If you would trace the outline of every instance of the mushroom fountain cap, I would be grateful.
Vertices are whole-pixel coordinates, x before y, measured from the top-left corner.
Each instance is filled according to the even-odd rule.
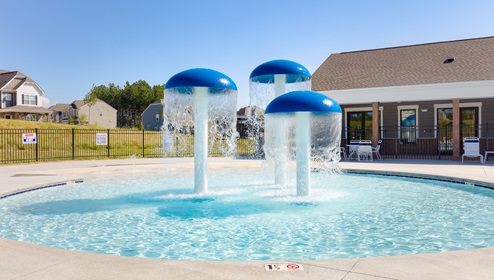
[[[286,83],[290,83],[303,82],[311,79],[311,74],[305,67],[298,63],[292,61],[279,59],[281,60],[274,60],[266,62],[260,65],[253,70],[250,76],[250,79],[255,82],[262,83],[274,83],[274,75],[281,74],[287,75]]]
[[[210,93],[218,93],[225,89],[230,90],[237,90],[237,87],[233,80],[224,74],[220,72],[211,69],[201,68],[195,68],[183,71],[176,74],[169,79],[165,85],[165,89],[177,88],[180,93],[191,93],[191,87],[205,87],[210,88]]]
[[[307,112],[320,113],[342,113],[341,108],[337,102],[331,98],[318,92],[310,91],[293,91],[280,96],[279,96],[269,103],[264,114],[281,113]]]

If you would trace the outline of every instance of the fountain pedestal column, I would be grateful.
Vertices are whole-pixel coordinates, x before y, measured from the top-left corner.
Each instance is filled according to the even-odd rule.
[[[195,193],[206,193],[208,189],[207,172],[208,142],[208,98],[209,92],[207,87],[196,87],[193,94],[194,98],[194,157]]]
[[[279,154],[277,154],[274,160],[275,168],[275,184],[281,185],[285,185],[287,180],[287,157],[286,159],[287,150],[286,129],[283,125],[279,125],[276,131],[277,136],[277,140],[279,144],[280,150]],[[274,84],[275,98],[285,93],[286,89],[286,74],[275,74],[274,77]]]
[[[296,154],[297,172],[296,176],[297,186],[297,196],[308,196],[310,193],[310,157],[311,143],[310,145],[311,137],[311,127],[310,123],[311,119],[311,112],[296,112]]]

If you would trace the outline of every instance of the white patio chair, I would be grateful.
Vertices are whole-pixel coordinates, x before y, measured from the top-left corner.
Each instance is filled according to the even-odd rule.
[[[358,147],[357,155],[358,161],[364,160],[368,160],[373,161],[372,150],[372,142],[369,140],[361,140]]]
[[[380,149],[382,142],[382,140],[378,140],[377,146],[372,148],[372,154],[376,154],[376,157],[380,160],[382,160],[382,158],[380,154]]]
[[[465,137],[463,140],[464,153],[462,155],[462,164],[464,161],[464,157],[471,157],[473,158],[480,157],[480,162],[483,163],[483,155],[480,154],[479,139],[480,138],[474,137]]]
[[[345,159],[346,161],[347,157],[346,148],[344,147],[340,147],[340,158]]]
[[[348,156],[348,160],[350,160],[353,158],[358,159],[358,149],[360,144],[360,140],[351,140],[350,143],[350,145],[348,145],[349,149]]]

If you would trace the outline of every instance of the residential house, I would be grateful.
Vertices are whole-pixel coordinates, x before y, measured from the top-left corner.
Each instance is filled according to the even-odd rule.
[[[97,98],[94,103],[89,103],[82,100],[76,100],[70,104],[56,104],[50,107],[53,112],[52,117],[52,121],[60,123],[67,123],[71,122],[78,124],[89,124],[104,128],[116,128],[117,124],[117,110],[105,102]]]
[[[30,120],[38,120],[46,118],[52,111],[42,106],[42,96],[45,94],[43,90],[36,82],[19,71],[12,71],[0,70],[0,118]]]
[[[492,127],[494,127],[494,52],[494,37],[480,38],[441,42],[349,52],[331,54],[315,72],[312,77],[312,89],[325,94],[336,100],[342,108],[343,118],[343,142],[353,139],[372,139],[375,143],[379,139],[400,139],[398,145],[403,146],[431,142],[451,151],[452,159],[459,160],[461,151],[461,139],[468,136],[485,137],[492,137]],[[389,142],[382,145],[397,149],[395,142]],[[482,150],[494,148],[484,143]]]
[[[159,130],[162,128],[164,121],[163,114],[164,104],[164,100],[160,99],[151,104],[145,109],[141,115],[142,122],[144,130]]]
[[[263,132],[264,114],[264,110],[257,106],[245,106],[247,107],[240,108],[237,112],[237,130],[242,138],[245,137],[258,137]]]

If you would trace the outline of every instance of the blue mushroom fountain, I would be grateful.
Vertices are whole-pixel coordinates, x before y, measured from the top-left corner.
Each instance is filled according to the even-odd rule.
[[[164,113],[165,124],[164,131],[164,139],[174,139],[179,138],[177,134],[194,133],[194,167],[195,193],[204,193],[208,191],[207,174],[208,137],[215,139],[220,138],[213,136],[222,136],[221,138],[227,138],[225,146],[229,149],[226,154],[235,150],[236,126],[237,86],[229,77],[217,71],[203,68],[194,68],[179,73],[170,78],[166,83],[164,98],[165,102]],[[169,137],[173,134],[178,137]]]
[[[284,140],[295,133],[295,145],[297,193],[298,196],[308,196],[310,192],[310,161],[319,162],[337,163],[339,159],[339,150],[341,138],[341,108],[336,101],[322,94],[311,91],[294,91],[282,95],[274,99],[267,107],[265,113],[266,118],[265,131],[266,142],[265,149],[267,158],[277,158],[281,156],[284,161],[289,161],[290,147],[280,147],[280,142],[290,146],[290,141]],[[279,127],[289,128],[281,133]],[[280,169],[275,169],[275,172],[286,172]],[[275,177],[282,176],[276,173]]]

